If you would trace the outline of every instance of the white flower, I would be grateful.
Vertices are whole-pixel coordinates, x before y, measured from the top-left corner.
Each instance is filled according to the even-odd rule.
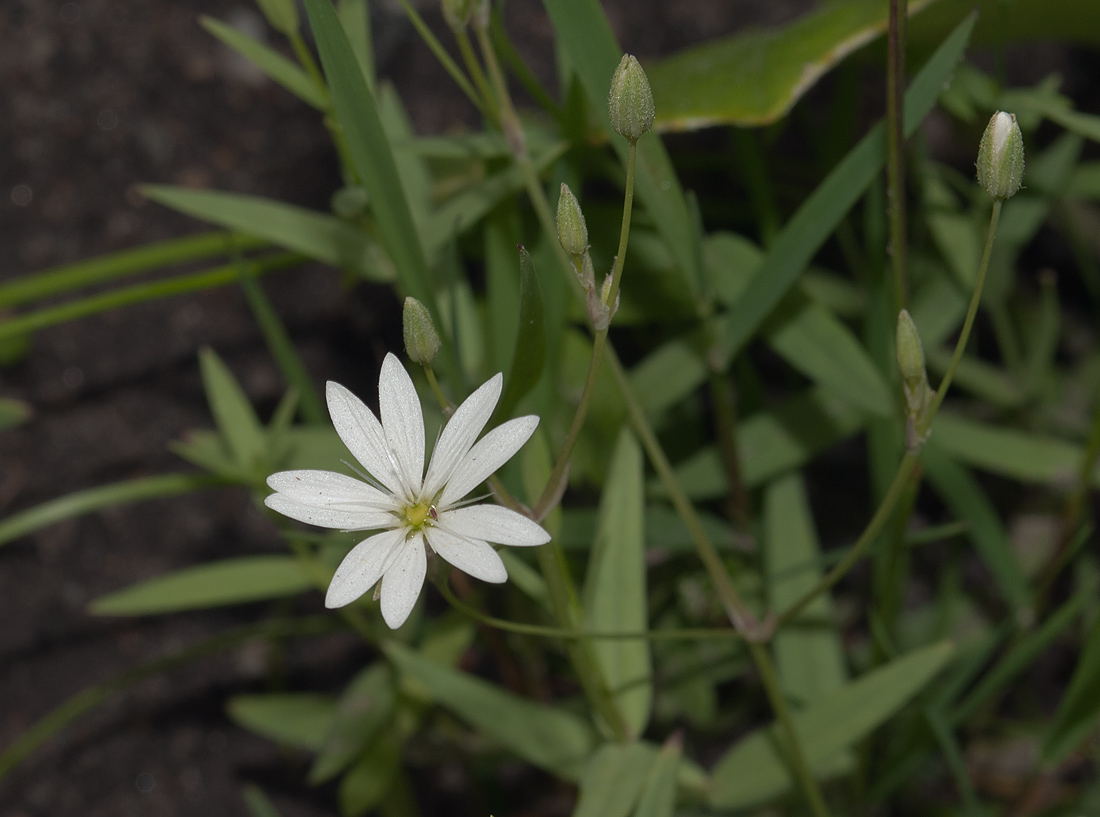
[[[407,619],[419,595],[426,573],[426,545],[453,566],[487,582],[506,582],[507,569],[489,542],[515,546],[535,546],[551,540],[539,524],[512,510],[490,504],[464,505],[460,500],[510,459],[529,438],[539,423],[535,415],[508,420],[475,443],[500,397],[502,377],[499,373],[476,390],[459,406],[441,433],[425,475],[425,433],[422,409],[411,379],[394,354],[387,354],[380,373],[379,400],[381,420],[346,388],[332,381],[327,384],[327,403],[336,432],[379,487],[339,473],[314,470],[285,471],[271,475],[266,483],[277,492],[265,498],[267,507],[296,520],[328,528],[352,531],[381,530],[353,547],[337,569],[325,597],[327,608],[349,605],[381,580],[381,612],[388,626],[396,629]]]

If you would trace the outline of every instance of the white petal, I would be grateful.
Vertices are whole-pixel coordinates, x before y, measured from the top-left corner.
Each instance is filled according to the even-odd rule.
[[[425,436],[423,416],[419,398],[410,377],[395,355],[388,353],[383,362],[379,383],[379,403],[381,420],[388,446],[395,457],[398,471],[406,488],[406,496],[411,499],[418,497],[422,483],[425,451]]]
[[[398,477],[394,457],[387,444],[382,425],[369,408],[342,385],[329,380],[326,393],[329,412],[336,431],[351,453],[373,477],[395,494],[403,494],[401,482]]]
[[[448,480],[460,460],[467,454],[492,414],[500,395],[502,386],[502,375],[498,373],[475,391],[461,404],[447,423],[433,452],[423,486],[423,497],[427,499],[434,497]]]
[[[422,534],[416,533],[400,546],[398,556],[386,570],[381,587],[381,612],[386,624],[392,629],[396,629],[403,624],[411,612],[419,596],[426,573],[426,557]]]
[[[529,438],[539,423],[538,416],[531,415],[510,420],[491,431],[476,444],[455,468],[443,491],[438,504],[445,507],[459,500],[487,478],[516,453]]]
[[[298,470],[275,473],[268,477],[267,485],[295,502],[313,507],[331,507],[347,510],[365,509],[386,511],[397,508],[397,504],[391,495],[378,490],[362,481],[340,473],[316,470]]]
[[[370,508],[354,509],[323,507],[318,507],[301,503],[281,493],[274,493],[265,498],[265,505],[275,511],[292,519],[321,527],[348,531],[387,528],[397,524],[397,518],[391,513]]]
[[[482,504],[446,511],[439,514],[439,526],[462,537],[478,539],[510,546],[530,546],[546,544],[552,537],[537,523],[517,512],[497,505]]]
[[[490,583],[504,583],[508,577],[507,571],[500,557],[492,547],[485,541],[458,536],[439,528],[432,528],[425,532],[425,537],[435,552],[453,566],[474,577]]]
[[[406,534],[403,528],[374,535],[356,545],[343,560],[335,572],[326,594],[325,605],[329,608],[341,607],[354,601],[373,587],[397,556]]]

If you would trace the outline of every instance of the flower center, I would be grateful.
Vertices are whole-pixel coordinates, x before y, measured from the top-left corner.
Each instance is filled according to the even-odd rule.
[[[407,526],[415,530],[423,529],[432,513],[433,507],[430,502],[424,501],[418,504],[407,506],[404,511],[404,515]]]

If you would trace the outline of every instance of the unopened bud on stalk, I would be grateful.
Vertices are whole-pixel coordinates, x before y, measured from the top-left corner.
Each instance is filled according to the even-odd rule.
[[[441,347],[441,342],[433,323],[429,312],[425,306],[413,297],[406,297],[403,310],[403,333],[406,352],[413,362],[426,365],[432,361]]]
[[[282,34],[291,35],[297,32],[299,28],[299,18],[296,0],[257,0],[262,12],[271,26]]]
[[[451,30],[460,31],[466,27],[470,21],[475,6],[476,0],[442,0],[441,5],[444,18]]]
[[[610,122],[613,129],[622,136],[633,142],[652,129],[655,113],[652,91],[645,73],[637,59],[630,55],[624,55],[613,76],[608,101]]]
[[[977,174],[979,182],[994,199],[1006,199],[1015,194],[1021,186],[1024,172],[1024,152],[1022,136],[1015,115],[1000,111],[993,115],[981,139],[977,163]]]
[[[896,331],[896,350],[898,366],[905,382],[914,385],[926,376],[924,355],[921,341],[916,326],[907,310],[902,309],[898,316]]]
[[[558,236],[562,247],[571,255],[575,256],[582,255],[588,247],[588,235],[586,222],[578,201],[568,186],[562,182],[556,218]]]
[[[931,407],[935,396],[928,383],[924,354],[918,331],[908,311],[904,309],[898,315],[896,331],[896,351],[898,366],[903,378],[903,387],[907,408],[906,444],[910,450],[918,450],[927,439],[929,433]]]

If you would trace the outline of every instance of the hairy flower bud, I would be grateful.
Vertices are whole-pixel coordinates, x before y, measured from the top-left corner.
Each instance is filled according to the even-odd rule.
[[[412,361],[425,365],[432,361],[441,347],[441,342],[433,323],[429,312],[425,306],[413,297],[406,297],[403,310],[403,332],[406,351]]]
[[[297,32],[299,28],[299,17],[296,0],[257,0],[262,12],[271,26],[278,31],[286,35],[291,35]]]
[[[899,369],[906,383],[914,385],[926,376],[924,355],[921,341],[916,326],[907,310],[902,309],[898,316],[896,331],[896,352]]]
[[[652,129],[655,113],[652,91],[645,73],[637,59],[630,55],[624,55],[613,76],[608,101],[610,122],[613,129],[622,136],[633,142]]]
[[[981,139],[977,163],[977,174],[979,182],[994,199],[1006,199],[1015,194],[1021,186],[1024,172],[1024,155],[1023,140],[1015,115],[1000,111],[993,115]]]
[[[917,451],[927,439],[930,432],[931,411],[934,395],[928,383],[922,344],[916,327],[908,311],[904,309],[898,315],[896,331],[896,353],[898,365],[903,378],[903,388],[907,409],[906,442],[908,450]]]
[[[573,256],[582,255],[588,247],[588,235],[586,222],[578,201],[568,186],[562,182],[556,218],[559,241],[566,252]]]

